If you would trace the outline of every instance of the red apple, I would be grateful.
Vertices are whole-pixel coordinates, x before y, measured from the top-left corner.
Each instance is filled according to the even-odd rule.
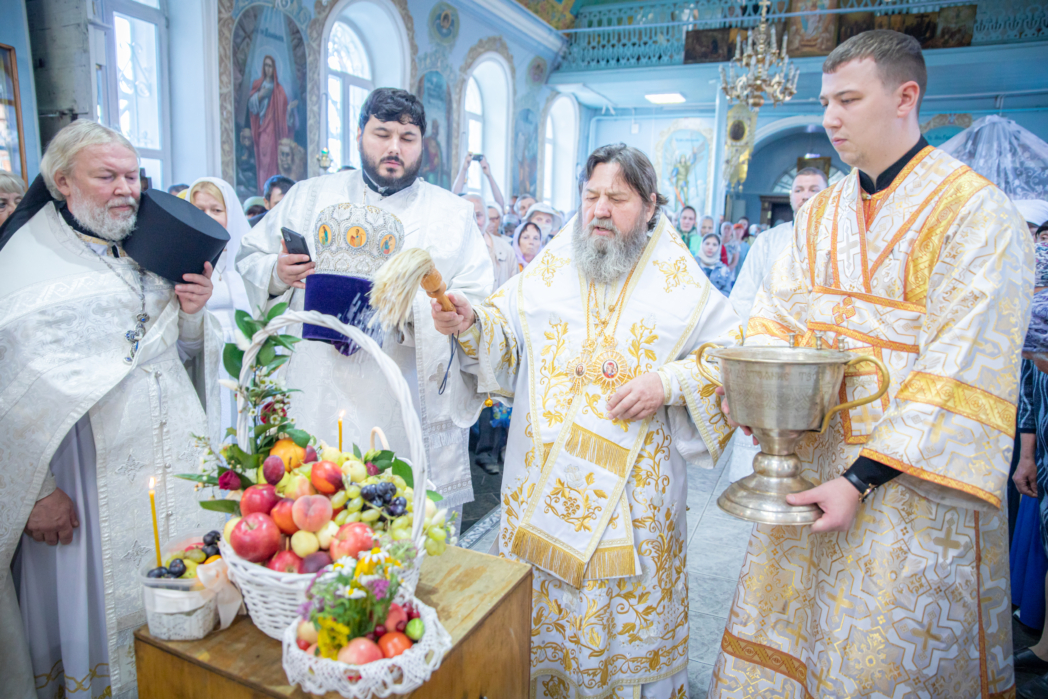
[[[288,550],[283,550],[276,553],[266,566],[271,570],[283,573],[294,573],[299,574],[303,573],[303,559],[292,551]]]
[[[343,487],[343,475],[340,467],[332,461],[320,461],[312,466],[310,478],[310,482],[316,489],[320,493],[329,495],[335,493]]]
[[[312,463],[318,461],[318,456],[316,451],[313,446],[306,446],[305,449],[305,454],[303,458],[303,463]]]
[[[292,511],[295,501],[289,498],[281,498],[273,508],[269,514],[283,534],[290,536],[299,530],[299,527],[295,524]]]
[[[326,496],[320,495],[306,495],[295,500],[292,510],[293,521],[300,529],[312,532],[318,532],[331,520],[333,512],[330,500]]]
[[[327,552],[323,551],[318,551],[303,557],[302,573],[313,574],[319,571],[332,563],[332,560]]]
[[[361,665],[385,658],[382,651],[376,643],[365,638],[360,637],[352,640],[338,652],[337,660],[341,662],[352,665]]]
[[[348,556],[356,558],[360,551],[369,550],[374,546],[374,532],[368,524],[361,522],[354,522],[342,526],[331,541],[330,548],[331,559],[336,560]]]
[[[279,456],[271,455],[264,460],[263,465],[263,475],[268,484],[275,485],[282,480],[286,472],[283,461]]]
[[[386,619],[384,625],[388,631],[392,631],[397,630],[398,624],[402,621],[406,624],[408,617],[407,612],[398,603],[391,603],[388,614]]]
[[[234,527],[229,538],[229,542],[236,554],[242,558],[251,562],[260,563],[267,560],[281,548],[281,532],[270,516],[257,511],[244,516]]]
[[[246,515],[253,513],[269,514],[280,498],[277,494],[274,486],[268,484],[264,485],[253,485],[247,488],[244,492],[240,502],[241,515]]]

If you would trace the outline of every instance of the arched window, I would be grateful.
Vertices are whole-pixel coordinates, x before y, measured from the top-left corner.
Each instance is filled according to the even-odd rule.
[[[356,31],[348,24],[338,20],[332,27],[328,44],[328,66],[327,89],[328,97],[327,120],[328,130],[327,147],[335,170],[345,165],[361,166],[356,140],[360,110],[374,85],[372,78],[372,62]]]
[[[475,77],[471,76],[467,84],[465,102],[465,112],[467,140],[467,149],[474,154],[482,154],[484,150],[484,105],[479,85]],[[470,166],[468,173],[465,190],[469,193],[483,194],[482,174],[479,167]]]
[[[773,187],[773,194],[790,194],[797,171],[796,165],[782,174]],[[844,178],[846,174],[835,167],[830,165],[830,175],[827,184],[832,185]]]
[[[568,211],[575,208],[575,169],[577,150],[578,119],[575,102],[569,96],[560,96],[551,105],[544,128],[543,151],[543,181],[542,186],[543,198],[555,208],[562,211]]]
[[[512,100],[508,65],[500,54],[490,53],[481,56],[470,72],[462,98],[462,119],[460,123],[459,158],[463,157],[467,151],[485,156],[493,178],[504,198],[508,199],[511,128]],[[487,178],[483,175],[479,163],[472,163],[468,169],[464,191],[480,194],[487,202],[492,204],[496,201]]]

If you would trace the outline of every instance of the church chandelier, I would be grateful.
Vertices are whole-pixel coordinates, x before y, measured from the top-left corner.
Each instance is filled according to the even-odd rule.
[[[736,51],[727,71],[721,66],[721,88],[731,102],[744,102],[755,112],[769,100],[774,105],[788,101],[795,95],[799,69],[789,62],[785,32],[782,41],[781,51],[777,48],[775,27],[769,24],[767,17],[770,0],[760,0],[761,18],[758,26],[749,31],[744,43],[741,30],[736,36]]]

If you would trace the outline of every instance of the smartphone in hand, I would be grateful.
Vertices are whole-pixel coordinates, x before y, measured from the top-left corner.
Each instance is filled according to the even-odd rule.
[[[293,254],[310,256],[308,246],[304,237],[300,234],[286,227],[282,227],[281,230],[283,239],[288,253]]]

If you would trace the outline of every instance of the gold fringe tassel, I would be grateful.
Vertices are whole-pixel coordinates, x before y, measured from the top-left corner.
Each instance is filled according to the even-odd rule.
[[[629,460],[630,450],[620,446],[591,431],[577,425],[572,425],[571,430],[565,444],[565,450],[572,455],[598,465],[619,477],[625,477],[629,469]]]
[[[534,532],[521,527],[516,531],[511,548],[513,554],[530,562],[537,566],[550,572],[563,579],[577,589],[581,586],[585,569],[585,562]]]
[[[598,547],[591,558],[587,566],[584,578],[588,580],[633,576],[639,574],[635,566],[636,561],[632,547],[628,545],[622,546]]]

